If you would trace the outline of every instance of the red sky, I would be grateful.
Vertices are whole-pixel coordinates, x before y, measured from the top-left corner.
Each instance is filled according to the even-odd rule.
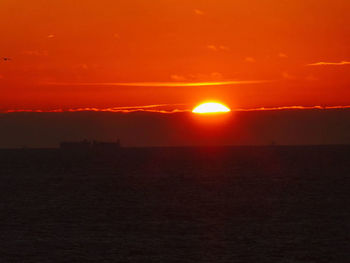
[[[250,108],[301,105],[305,106],[322,105],[350,105],[350,15],[350,2],[346,0],[186,0],[87,0],[83,1],[61,0],[0,0],[0,57],[10,57],[10,61],[0,60],[0,110],[48,110],[92,107],[97,108],[166,104],[171,109],[188,109],[205,100],[218,100],[233,108]],[[187,83],[215,82],[219,85],[193,86]]]

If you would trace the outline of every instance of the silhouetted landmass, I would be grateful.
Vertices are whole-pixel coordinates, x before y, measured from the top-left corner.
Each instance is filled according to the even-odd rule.
[[[115,158],[71,159],[69,165],[59,149],[38,149],[0,150],[0,199],[1,231],[0,262],[85,262],[89,261],[104,262],[291,262],[348,262],[348,246],[350,214],[349,203],[350,146],[270,146],[266,147],[209,147],[187,148],[122,148]]]

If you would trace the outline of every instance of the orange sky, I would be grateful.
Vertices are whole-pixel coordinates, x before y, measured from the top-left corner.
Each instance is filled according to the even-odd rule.
[[[82,1],[62,0],[0,0],[0,57],[11,57],[10,61],[0,60],[0,110],[37,109],[45,110],[89,107],[100,108],[162,104],[166,104],[173,108],[188,109],[205,100],[218,100],[233,108],[247,108],[301,105],[305,106],[322,105],[350,105],[350,15],[350,2],[346,0],[145,0],[86,0]],[[217,83],[209,86],[191,84],[204,82]]]

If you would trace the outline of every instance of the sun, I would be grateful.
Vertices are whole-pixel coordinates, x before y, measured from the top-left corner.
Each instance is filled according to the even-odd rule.
[[[207,102],[209,103],[205,103],[201,104],[193,109],[192,112],[198,114],[208,114],[223,113],[227,113],[231,111],[228,107],[220,103],[214,102]]]

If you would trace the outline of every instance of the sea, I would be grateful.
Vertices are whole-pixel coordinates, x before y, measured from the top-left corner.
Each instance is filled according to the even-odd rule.
[[[309,263],[350,262],[350,223],[349,195],[350,185],[350,146],[342,145],[322,146],[265,146],[121,148],[114,155],[86,156],[68,156],[58,149],[0,149],[0,262],[192,262]]]

